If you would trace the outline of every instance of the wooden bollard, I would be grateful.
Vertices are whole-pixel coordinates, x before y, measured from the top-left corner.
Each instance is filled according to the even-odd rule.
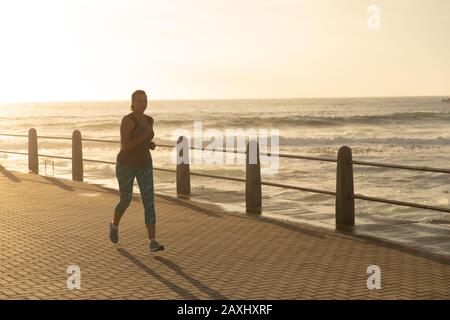
[[[83,167],[82,144],[82,140],[81,133],[79,130],[75,130],[74,132],[73,130],[72,141],[72,178],[74,181],[78,181],[83,182]]]
[[[352,159],[352,150],[347,146],[343,146],[338,150],[337,166],[336,189],[335,216],[336,229],[353,227],[355,223],[355,212],[354,197],[353,166],[350,162]]]
[[[176,178],[177,196],[181,198],[185,198],[189,196],[191,192],[190,174],[189,155],[189,144],[187,138],[183,136],[180,136],[177,142],[176,147],[176,159],[177,163],[176,170]]]
[[[28,132],[28,163],[29,171],[33,172],[34,173],[39,174],[39,169],[38,152],[37,133],[35,128],[30,128]]]
[[[261,214],[262,202],[261,180],[260,163],[259,150],[259,146],[258,141],[252,140],[247,143],[246,160],[246,213],[257,214]]]

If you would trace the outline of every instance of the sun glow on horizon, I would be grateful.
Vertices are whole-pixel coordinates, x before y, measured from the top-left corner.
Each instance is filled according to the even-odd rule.
[[[153,0],[91,0],[73,1],[41,0],[3,1],[0,5],[0,103],[8,102],[126,100],[137,87],[149,92],[152,99],[191,99],[366,96],[397,96],[444,95],[450,92],[450,45],[447,39],[450,28],[450,1],[438,0],[428,3],[419,0],[377,1],[382,9],[382,29],[374,33],[366,28],[367,8],[372,2],[363,0],[344,0],[338,3],[332,0],[269,0],[265,1],[251,0],[238,1],[178,0],[159,1]]]

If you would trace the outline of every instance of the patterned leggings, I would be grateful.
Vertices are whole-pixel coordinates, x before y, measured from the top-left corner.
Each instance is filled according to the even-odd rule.
[[[154,224],[156,221],[156,216],[154,204],[154,195],[153,172],[152,162],[148,162],[144,167],[135,167],[117,164],[116,165],[116,176],[118,180],[120,193],[120,201],[115,208],[115,214],[123,215],[130,203],[132,199],[134,179],[136,177],[139,187],[143,205],[145,210],[145,224]]]

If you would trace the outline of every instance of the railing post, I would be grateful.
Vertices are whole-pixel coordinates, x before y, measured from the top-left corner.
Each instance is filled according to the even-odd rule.
[[[28,163],[29,171],[33,172],[34,173],[39,174],[39,167],[38,154],[37,133],[35,128],[30,128],[28,132]]]
[[[262,202],[261,182],[260,163],[259,150],[259,146],[258,142],[254,140],[250,140],[247,144],[246,157],[246,213],[261,214]]]
[[[82,144],[82,140],[81,133],[78,129],[73,131],[72,140],[72,178],[73,180],[83,182],[83,167]]]
[[[190,174],[189,155],[189,144],[187,138],[183,136],[180,136],[177,142],[176,147],[176,153],[177,151],[176,158],[177,162],[176,171],[176,178],[177,196],[181,198],[185,198],[189,196],[191,192]]]
[[[335,215],[336,229],[342,228],[351,227],[355,225],[355,212],[354,197],[353,166],[350,162],[352,159],[352,152],[349,146],[343,146],[338,150],[337,166],[336,189]]]

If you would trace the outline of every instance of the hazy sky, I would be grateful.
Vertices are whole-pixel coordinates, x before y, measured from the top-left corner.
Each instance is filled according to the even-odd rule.
[[[366,96],[450,95],[450,0],[442,0],[239,0],[1,0],[0,5],[0,102],[29,101],[105,100],[128,100],[132,91],[138,88],[147,90],[150,99],[266,98]],[[367,8],[374,3],[381,9],[381,30],[369,30],[366,24],[368,17]]]

